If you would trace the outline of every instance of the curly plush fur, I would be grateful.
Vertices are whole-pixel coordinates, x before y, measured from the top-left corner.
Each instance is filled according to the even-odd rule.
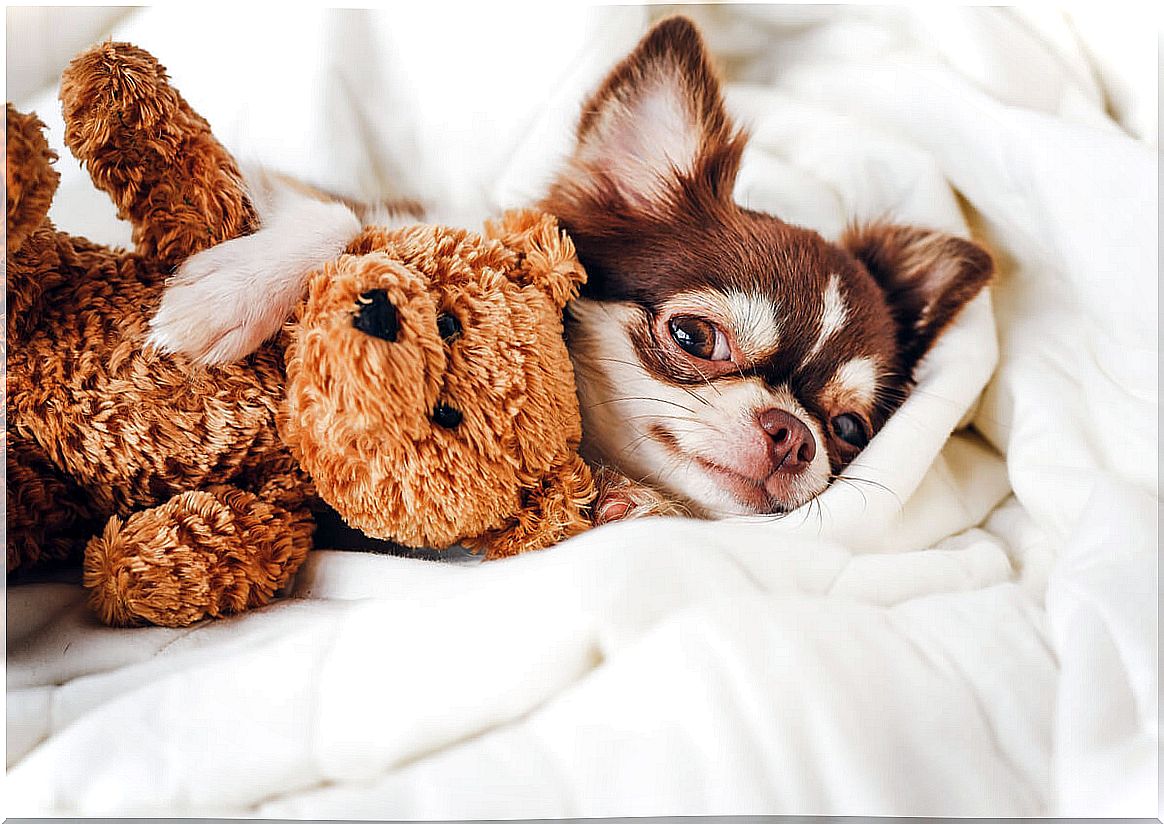
[[[571,244],[549,215],[520,211],[480,234],[428,226],[365,230],[339,258],[314,275],[304,304],[282,334],[240,363],[208,368],[143,346],[167,276],[186,256],[255,229],[256,218],[236,164],[149,54],[128,44],[104,43],[73,60],[61,80],[67,145],[134,228],[135,251],[113,250],[55,230],[46,214],[58,181],[39,119],[8,108],[6,161],[8,238],[7,552],[9,572],[84,555],[84,579],[97,613],[105,623],[181,625],[266,604],[298,568],[308,551],[321,499],[369,534],[413,545],[445,546],[460,541],[492,558],[542,548],[585,528],[594,490],[589,471],[576,455],[580,426],[573,376],[561,334],[561,310],[585,277]],[[368,335],[353,323],[370,290],[391,297],[401,332],[394,342]],[[460,322],[456,340],[441,339],[436,317],[451,314]],[[460,410],[455,428],[434,424],[436,404]]]

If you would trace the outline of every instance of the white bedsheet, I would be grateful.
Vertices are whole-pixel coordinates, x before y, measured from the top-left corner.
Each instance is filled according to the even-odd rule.
[[[55,582],[8,589],[6,814],[213,815],[332,818],[468,818],[727,814],[1156,816],[1157,812],[1157,274],[1154,85],[1133,71],[1154,26],[1116,17],[1093,43],[1076,18],[1048,11],[725,6],[693,10],[727,71],[729,108],[753,130],[736,198],[834,235],[848,219],[885,215],[982,237],[997,253],[999,277],[926,359],[915,394],[849,471],[874,484],[836,484],[813,506],[778,521],[642,521],[599,528],[546,552],[473,567],[336,551],[313,553],[289,598],[249,615],[183,630],[100,628],[85,610],[79,587]],[[513,10],[484,9],[285,13],[275,21],[241,6],[225,32],[218,15],[143,9],[118,22],[114,35],[151,49],[234,152],[361,195],[391,192],[421,196],[443,217],[466,222],[536,197],[566,149],[579,101],[661,10],[564,7]],[[129,236],[65,151],[55,217],[62,227],[114,241]],[[27,105],[58,128],[52,91]]]

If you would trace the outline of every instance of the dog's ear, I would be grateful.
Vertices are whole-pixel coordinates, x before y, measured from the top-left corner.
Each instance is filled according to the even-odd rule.
[[[550,210],[561,217],[585,210],[659,212],[687,189],[729,200],[745,139],[733,126],[725,112],[719,82],[697,29],[687,17],[672,17],[659,22],[611,73],[585,104],[577,130],[577,143],[571,161],[556,181],[546,202]]]
[[[901,368],[907,375],[967,302],[976,296],[991,279],[994,270],[991,255],[979,245],[955,236],[914,226],[874,223],[848,229],[841,239],[841,244],[863,263],[884,291],[897,326],[897,336]]]

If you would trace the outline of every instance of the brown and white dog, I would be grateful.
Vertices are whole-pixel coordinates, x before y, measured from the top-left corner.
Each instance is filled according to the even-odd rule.
[[[703,517],[786,512],[813,499],[852,461],[909,393],[914,367],[957,313],[990,280],[991,256],[972,242],[924,228],[884,223],[853,227],[834,244],[813,231],[735,204],[733,186],[747,137],[728,119],[716,73],[692,22],[675,16],[657,24],[583,105],[575,148],[541,205],[558,217],[573,239],[590,279],[581,296],[568,309],[567,332],[583,414],[584,455],[602,468],[597,521],[680,511]],[[196,255],[180,271],[153,322],[154,344],[214,362],[243,356],[276,330],[297,298],[310,261],[335,255],[354,225],[351,213],[303,192],[267,197],[259,232]],[[257,308],[241,297],[255,288],[260,271],[266,300]]]

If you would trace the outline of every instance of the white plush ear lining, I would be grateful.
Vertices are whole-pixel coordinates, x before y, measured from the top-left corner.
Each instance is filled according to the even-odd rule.
[[[182,353],[203,364],[225,363],[245,357],[278,332],[301,298],[309,274],[341,253],[362,228],[352,209],[340,202],[322,200],[311,190],[278,177],[262,175],[248,179],[261,225],[255,233],[222,243],[192,256],[181,265],[165,289],[159,309],[151,321],[147,345],[166,352]]]

